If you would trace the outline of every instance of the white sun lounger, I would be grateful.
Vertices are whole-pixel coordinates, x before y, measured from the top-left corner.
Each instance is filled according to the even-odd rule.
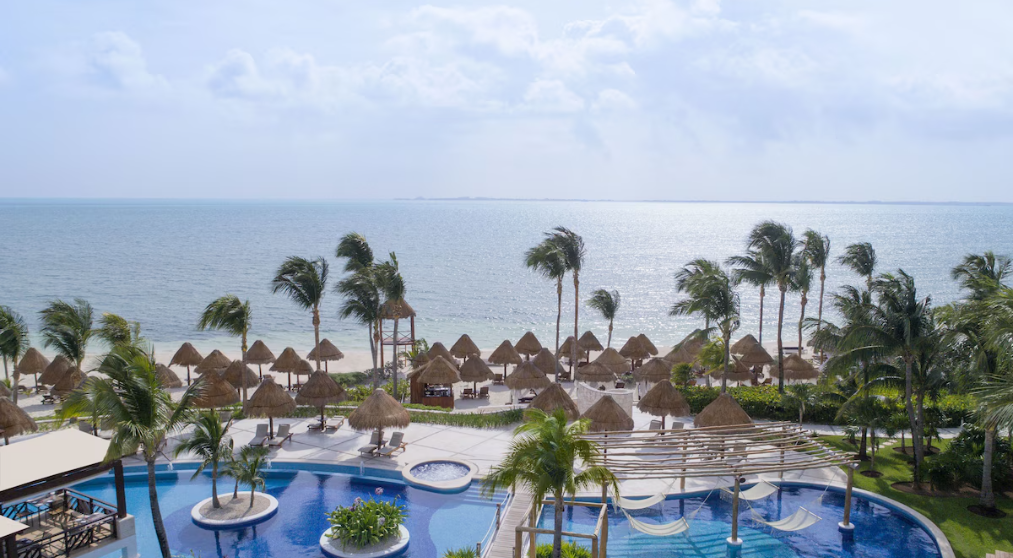
[[[268,439],[268,424],[258,424],[255,435],[248,445],[253,446],[262,446]]]

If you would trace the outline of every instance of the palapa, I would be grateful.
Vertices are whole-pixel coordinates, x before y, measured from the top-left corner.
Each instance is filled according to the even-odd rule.
[[[324,361],[325,367],[325,371],[329,372],[328,362],[341,360],[344,356],[343,354],[332,342],[325,338],[319,342],[319,360]],[[317,360],[317,346],[306,355],[308,360],[313,361]]]
[[[310,375],[315,371],[313,365],[308,361],[304,359],[300,359],[300,362],[292,372],[292,374],[296,374],[297,376]],[[301,388],[300,381],[297,377],[297,389]]]
[[[672,374],[672,365],[668,361],[661,358],[652,358],[644,364],[633,371],[634,380],[652,383],[669,381]]]
[[[200,383],[200,388],[196,396],[193,400],[193,405],[198,408],[207,408],[211,409],[229,406],[240,402],[240,395],[236,388],[224,379],[220,373],[212,371],[204,374],[196,381]]]
[[[346,397],[344,389],[328,374],[322,371],[315,371],[301,388],[295,398],[295,402],[299,405],[303,405],[317,407],[321,414],[321,428],[326,424],[324,413],[326,405],[333,404],[343,401]]]
[[[596,337],[592,331],[588,330],[582,334],[578,341],[578,346],[579,346],[586,351],[600,351],[604,350],[604,347]]]
[[[12,392],[11,391],[4,383],[0,383],[0,397],[10,397]]]
[[[650,355],[655,356],[659,354],[658,349],[644,333],[640,333],[637,337],[642,347],[650,353]]]
[[[613,371],[601,363],[595,361],[577,368],[575,375],[575,380],[590,383],[598,383],[609,384],[615,381],[616,375]]]
[[[689,416],[691,412],[689,405],[683,394],[674,387],[668,380],[657,383],[643,396],[637,404],[638,409],[650,415],[661,417],[663,429],[665,425],[665,418],[669,416],[676,417]]]
[[[49,365],[44,370],[38,378],[38,384],[53,386],[63,378],[66,373],[74,367],[73,363],[69,359],[62,355],[57,355]]]
[[[431,362],[435,357],[439,356],[451,363],[456,362],[453,356],[441,342],[435,342],[430,348],[427,354]]]
[[[0,431],[4,437],[5,443],[9,443],[9,438],[23,433],[34,432],[38,430],[38,426],[32,417],[26,412],[6,397],[0,396]]]
[[[548,348],[543,348],[529,361],[545,374],[548,375],[555,375],[561,370],[561,366]]]
[[[446,385],[456,383],[461,381],[461,376],[459,371],[455,365],[445,359],[441,356],[436,356],[427,364],[413,373],[415,379],[423,384],[432,385]]]
[[[384,302],[381,308],[381,319],[385,320],[402,319],[412,318],[416,316],[414,309],[404,300],[397,302],[390,300]]]
[[[544,373],[529,361],[525,361],[519,365],[506,377],[504,381],[507,387],[512,390],[538,390],[548,388],[552,383]]]
[[[222,374],[225,380],[238,389],[244,388],[243,384],[245,381],[245,387],[250,388],[257,386],[261,381],[257,374],[239,360],[234,360],[225,370]]]
[[[739,360],[747,367],[762,366],[773,364],[774,360],[751,334],[748,334],[731,345],[729,349],[730,353],[738,356]]]
[[[479,357],[473,356],[466,360],[460,368],[460,376],[462,381],[473,383],[473,389],[477,387],[477,383],[494,379],[494,374],[487,364]]]
[[[634,421],[611,396],[612,395],[604,395],[582,414],[581,418],[590,420],[589,432],[629,431],[633,430]]]
[[[168,366],[184,366],[187,370],[187,385],[191,384],[190,371],[192,366],[198,366],[203,359],[202,355],[188,342],[184,342],[174,355],[170,361]]]
[[[283,372],[288,374],[288,389],[291,389],[291,375],[300,365],[301,359],[293,347],[286,347],[276,359],[269,371]]]
[[[706,337],[697,332],[693,332],[676,345],[671,352],[662,357],[673,365],[682,364],[694,364],[700,352],[707,341]]]
[[[20,375],[35,375],[40,374],[50,365],[50,361],[39,351],[31,346],[25,353],[20,361],[15,367],[15,372]],[[36,376],[36,385],[38,379]]]
[[[269,418],[269,437],[274,437],[273,418],[290,416],[296,410],[296,403],[290,395],[269,376],[263,381],[244,406],[244,413],[248,416]]]
[[[616,374],[623,374],[630,370],[630,364],[619,352],[612,348],[606,348],[601,353],[593,362],[599,363],[611,371]]]
[[[630,337],[619,351],[619,354],[623,357],[633,360],[640,360],[651,357],[651,354],[642,344],[639,337]]]
[[[272,351],[268,348],[264,342],[260,340],[255,340],[246,353],[246,364],[256,364],[258,367],[258,378],[263,379],[262,369],[262,365],[273,363],[276,359]]]
[[[799,355],[794,353],[786,356],[783,362],[784,378],[791,381],[802,380],[810,380],[817,379],[820,373],[818,369]]]
[[[725,378],[728,382],[739,382],[748,381],[754,378],[753,372],[743,363],[733,356],[730,363],[730,369],[727,375],[724,374],[724,369],[723,365],[716,369],[709,372],[710,376],[717,379]]]
[[[78,368],[75,367],[68,370],[63,376],[50,390],[50,394],[56,397],[64,397],[80,387],[88,378],[87,374]]]
[[[451,355],[458,358],[465,359],[472,356],[479,357],[481,356],[481,351],[467,334],[463,334],[454,344],[450,349]]]
[[[156,364],[156,377],[161,386],[166,389],[170,389],[182,387],[183,383],[176,373],[166,366],[162,364]]]
[[[563,357],[571,358],[573,353],[574,336],[569,336],[563,343],[556,354],[557,361]],[[579,342],[577,342],[578,352],[577,358],[579,360],[587,357],[587,351],[582,348]]]
[[[747,425],[752,424],[752,421],[748,415],[734,399],[729,393],[722,393],[712,402],[703,409],[694,419],[694,425],[699,428],[703,427]]]
[[[231,364],[233,362],[219,350],[215,349],[198,364],[194,371],[199,374],[203,374],[212,371],[221,372],[228,368]]]
[[[383,429],[388,428],[404,428],[410,424],[410,416],[407,410],[395,399],[383,389],[377,389],[348,416],[348,423],[353,429],[361,431],[370,430],[377,430],[378,451],[383,443]]]
[[[573,421],[579,418],[580,413],[578,407],[560,383],[554,383],[540,393],[530,402],[529,407],[541,410],[548,414],[553,414],[556,409],[560,408],[564,409],[567,420]]]
[[[542,347],[538,340],[532,332],[528,331],[520,339],[514,346],[514,347],[519,354],[529,357],[538,353]]]

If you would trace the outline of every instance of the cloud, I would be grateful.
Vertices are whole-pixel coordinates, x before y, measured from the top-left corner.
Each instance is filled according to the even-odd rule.
[[[585,104],[583,99],[568,89],[562,81],[556,80],[538,80],[530,84],[524,95],[524,100],[526,108],[537,111],[563,113],[582,111]]]
[[[636,109],[638,106],[635,100],[625,93],[615,89],[606,89],[599,92],[596,100],[593,105],[593,110],[600,112],[630,110]]]
[[[239,99],[264,99],[276,96],[279,92],[278,88],[272,83],[263,78],[252,55],[240,49],[232,49],[226,54],[225,58],[210,68],[207,84],[211,91],[219,97]]]
[[[98,85],[112,89],[133,90],[164,86],[167,82],[162,76],[149,72],[144,54],[141,46],[122,31],[96,33],[84,47],[84,61],[87,75]]]

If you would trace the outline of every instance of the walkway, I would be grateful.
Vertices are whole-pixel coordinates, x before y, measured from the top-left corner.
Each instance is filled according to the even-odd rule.
[[[514,558],[514,548],[516,540],[515,528],[520,524],[533,499],[533,495],[526,492],[516,492],[510,507],[501,521],[501,525],[486,554],[487,558]]]

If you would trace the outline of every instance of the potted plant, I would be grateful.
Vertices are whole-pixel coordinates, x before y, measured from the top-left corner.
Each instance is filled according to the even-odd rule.
[[[398,545],[407,534],[402,527],[405,515],[405,506],[398,504],[396,500],[392,502],[379,501],[372,499],[365,501],[357,497],[351,506],[341,506],[326,515],[331,526],[325,536],[339,543],[342,549],[355,551],[369,547],[392,547]]]

